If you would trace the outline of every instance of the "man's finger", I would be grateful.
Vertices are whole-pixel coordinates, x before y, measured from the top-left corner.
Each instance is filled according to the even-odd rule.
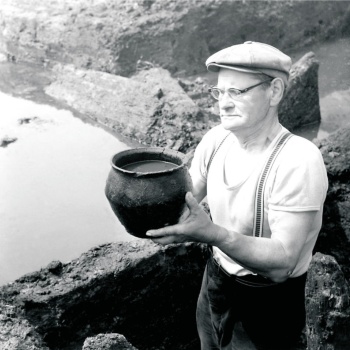
[[[171,226],[168,226],[160,229],[154,230],[150,230],[146,232],[146,236],[150,237],[151,238],[159,238],[169,236],[174,234],[175,232],[176,234],[176,229],[174,229],[175,225]]]

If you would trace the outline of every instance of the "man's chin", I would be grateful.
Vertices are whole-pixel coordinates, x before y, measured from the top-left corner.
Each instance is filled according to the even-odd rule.
[[[239,123],[238,123],[233,120],[228,120],[228,118],[221,118],[221,123],[224,129],[233,131],[234,130],[239,129],[240,127]]]

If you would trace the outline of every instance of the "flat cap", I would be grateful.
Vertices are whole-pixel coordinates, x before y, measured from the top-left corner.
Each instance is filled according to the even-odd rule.
[[[278,77],[282,79],[287,87],[289,73],[292,63],[291,58],[276,48],[270,45],[262,43],[250,41],[247,41],[242,44],[234,45],[221,50],[210,56],[206,61],[207,70],[214,72],[219,71],[220,67],[251,73],[263,73],[274,78]]]

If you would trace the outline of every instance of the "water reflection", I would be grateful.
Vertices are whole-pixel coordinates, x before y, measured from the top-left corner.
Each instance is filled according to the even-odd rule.
[[[1,190],[0,203],[0,285],[24,274],[41,268],[53,260],[69,261],[92,247],[103,243],[120,240],[135,239],[127,233],[113,214],[104,194],[105,183],[110,167],[109,162],[112,154],[129,147],[101,129],[85,123],[74,117],[70,111],[57,109],[47,105],[40,105],[30,101],[0,93],[0,104],[2,108],[2,115],[0,121],[0,140],[7,137],[18,140],[0,148],[0,186]]]

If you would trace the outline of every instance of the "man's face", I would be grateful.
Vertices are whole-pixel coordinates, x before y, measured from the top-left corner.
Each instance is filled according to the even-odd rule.
[[[270,90],[266,89],[261,86],[258,86],[236,97],[232,98],[226,92],[219,101],[220,116],[223,127],[234,132],[239,132],[250,133],[263,127],[268,122],[267,117],[270,107]],[[244,89],[260,82],[261,80],[257,78],[257,75],[228,69],[220,69],[218,76],[218,88],[226,90],[230,88]]]

